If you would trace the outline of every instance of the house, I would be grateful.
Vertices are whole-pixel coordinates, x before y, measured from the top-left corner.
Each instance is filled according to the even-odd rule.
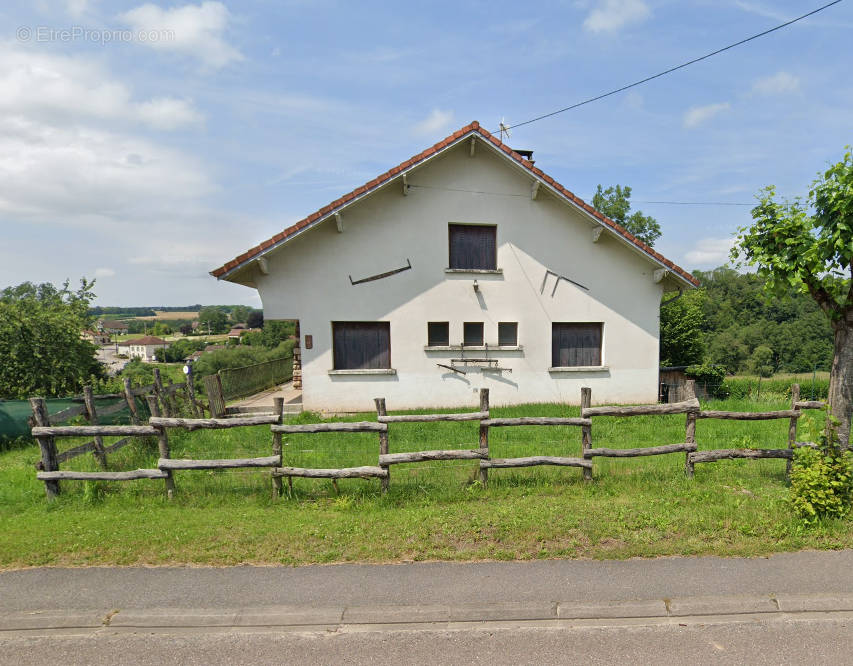
[[[110,335],[105,332],[90,330],[86,330],[82,331],[81,338],[97,345],[102,345],[109,344],[110,340]]]
[[[244,333],[253,332],[258,332],[263,329],[252,328],[248,328],[242,324],[238,324],[231,329],[228,334],[228,338],[239,341],[241,337]]]
[[[170,343],[158,337],[152,336],[144,336],[144,337],[133,339],[118,343],[119,353],[124,353],[130,358],[138,358],[145,362],[153,362],[156,360],[155,355],[155,350],[159,348],[167,349]]]
[[[96,325],[99,330],[110,335],[115,334],[126,334],[128,331],[128,324],[124,322],[116,321],[99,320]]]
[[[489,387],[493,405],[538,402],[579,403],[581,387],[591,386],[594,403],[647,403],[658,398],[659,304],[664,293],[694,288],[697,279],[588,205],[533,164],[530,153],[518,154],[474,122],[211,272],[216,278],[258,289],[266,319],[296,319],[299,339],[294,356],[296,384],[301,380],[305,410],[371,410],[373,397],[385,397],[391,409],[475,404],[478,388]]]

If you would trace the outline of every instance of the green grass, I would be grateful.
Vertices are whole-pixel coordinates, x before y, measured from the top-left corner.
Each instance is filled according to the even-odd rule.
[[[732,398],[753,399],[774,396],[778,399],[784,398],[789,400],[792,383],[798,383],[801,388],[801,399],[826,400],[829,386],[829,372],[821,371],[816,373],[778,373],[768,378],[760,378],[756,375],[749,375],[743,374],[724,378],[723,391]]]
[[[162,481],[111,483],[63,482],[61,498],[49,505],[32,466],[39,458],[36,446],[0,452],[0,569],[42,565],[312,563],[366,561],[648,557],[679,554],[758,555],[808,548],[853,548],[853,521],[829,521],[809,530],[802,527],[789,510],[783,460],[727,461],[697,466],[695,480],[683,475],[684,454],[632,459],[596,459],[593,483],[584,483],[579,468],[539,468],[491,471],[486,489],[477,482],[477,463],[462,461],[393,466],[389,493],[381,495],[378,480],[339,480],[340,495],[329,481],[294,479],[292,495],[274,500],[267,470],[176,472],[176,499],[167,502]],[[376,464],[377,434],[285,436],[285,465],[332,467]],[[171,432],[172,457],[216,458],[270,455],[271,437],[267,427],[223,431]],[[596,417],[593,421],[593,447],[629,448],[684,441],[684,415],[624,418]],[[490,429],[491,456],[580,455],[579,428],[519,427]],[[700,449],[752,446],[775,448],[786,445],[788,421],[745,422],[700,420],[696,432]],[[390,427],[390,451],[477,447],[477,423],[395,424]],[[156,444],[141,444],[124,448],[109,459],[113,470],[155,466]],[[492,409],[494,416],[577,415],[578,410],[556,404]],[[786,408],[785,401],[755,403],[733,400],[713,403],[715,409],[747,410]],[[63,469],[96,469],[90,455],[63,464]],[[294,421],[311,422],[315,416],[303,414]],[[60,451],[76,443],[60,439]],[[359,415],[346,420],[374,419],[375,415]]]

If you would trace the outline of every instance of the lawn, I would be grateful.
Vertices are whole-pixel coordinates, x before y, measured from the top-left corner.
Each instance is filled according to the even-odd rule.
[[[273,499],[268,470],[176,472],[177,497],[167,502],[162,481],[111,483],[63,482],[60,500],[49,505],[32,467],[39,457],[36,445],[0,452],[0,569],[42,565],[291,564],[364,561],[651,557],[676,554],[757,555],[808,548],[853,548],[853,520],[831,521],[807,530],[790,513],[783,460],[731,461],[697,465],[693,481],[683,477],[684,454],[628,459],[596,459],[593,482],[583,482],[579,468],[539,468],[491,471],[486,488],[477,483],[477,463],[464,461],[392,466],[389,493],[381,494],[379,480],[339,480],[339,493],[328,480],[294,480],[292,494]],[[286,466],[335,467],[376,464],[378,436],[358,433],[284,436]],[[221,431],[171,432],[172,457],[219,458],[271,455],[271,437],[267,427]],[[684,415],[622,418],[596,417],[593,421],[593,447],[640,447],[684,441]],[[580,455],[580,429],[564,427],[491,428],[491,457],[531,455]],[[788,421],[746,422],[699,420],[696,437],[700,450],[749,446],[781,448],[787,440]],[[390,452],[440,448],[477,448],[477,422],[390,425]],[[124,448],[109,458],[113,470],[155,466],[157,445],[142,444]],[[577,415],[579,409],[557,405],[492,408],[492,416]],[[749,411],[786,408],[790,404],[781,398],[758,403],[732,400],[707,404],[707,408]],[[63,464],[63,469],[96,469],[90,455]],[[376,420],[372,413],[339,420]],[[295,422],[310,422],[317,417],[303,414]],[[76,443],[60,439],[60,451]]]

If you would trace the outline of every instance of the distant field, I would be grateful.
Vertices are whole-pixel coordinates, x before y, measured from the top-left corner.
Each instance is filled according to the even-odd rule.
[[[196,311],[163,311],[153,310],[157,314],[154,316],[147,316],[133,317],[132,319],[148,321],[161,320],[159,321],[185,319],[197,319],[200,313]]]

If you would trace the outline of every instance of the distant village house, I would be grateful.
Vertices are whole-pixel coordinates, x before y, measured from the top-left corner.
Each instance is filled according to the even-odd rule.
[[[123,353],[130,358],[138,358],[144,362],[155,362],[155,350],[159,348],[165,349],[169,347],[170,343],[158,337],[152,336],[146,336],[139,338],[130,340],[119,343],[119,353]]]

